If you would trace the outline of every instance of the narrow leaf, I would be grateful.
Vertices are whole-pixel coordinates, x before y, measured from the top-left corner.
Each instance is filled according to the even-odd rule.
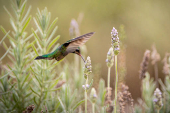
[[[31,66],[30,68],[35,75],[34,75],[39,84],[39,85],[37,83],[37,87],[38,86],[40,85],[40,87],[42,85],[39,79],[36,75],[38,75],[32,68]],[[35,81],[35,83],[36,83],[36,82]]]
[[[1,25],[0,27],[1,31],[5,34],[7,34],[7,32]],[[15,40],[16,39],[13,39],[8,33],[7,37],[14,42],[17,43]]]
[[[78,102],[73,108],[74,111],[79,105],[80,105],[86,101],[84,100],[82,100]]]
[[[11,47],[9,47],[9,48],[5,53],[0,59],[1,62],[2,60],[5,56],[6,56],[9,51]]]
[[[33,33],[30,35],[26,38],[25,38],[24,42],[27,42],[30,38],[34,36],[34,33]],[[37,30],[33,32],[37,33],[39,31]]]
[[[0,78],[1,79],[2,79],[10,74],[13,70],[10,70],[9,72],[1,77]]]
[[[62,108],[63,108],[64,112],[66,112],[66,110],[62,101],[61,100],[59,96],[58,99]]]
[[[20,19],[21,20],[23,12],[24,12],[27,0],[25,0],[22,4],[20,8],[21,11],[20,16],[21,14]]]
[[[47,49],[47,51],[49,51],[53,45],[57,42],[60,37],[60,35],[57,36],[57,37],[52,40]]]
[[[26,98],[32,94],[32,92],[28,93],[27,96],[26,94],[24,98]]]
[[[58,18],[55,18],[54,20],[49,27],[47,33],[47,37],[49,35],[54,26],[58,20]]]
[[[47,90],[43,91],[44,93],[47,92],[51,92],[56,91],[62,88],[60,87],[58,88],[56,88],[51,90]]]
[[[9,30],[5,35],[0,42],[0,45],[2,43],[10,32]]]
[[[7,43],[3,42],[3,45],[6,50],[8,50],[9,49],[6,44]]]
[[[21,34],[22,34],[28,25],[31,19],[31,16],[30,16],[25,23],[22,29]]]
[[[10,18],[10,22],[12,26],[14,31],[16,32],[17,30],[17,28],[13,20],[11,19]]]
[[[30,87],[30,88],[34,94],[35,94],[40,97],[40,96],[37,92],[32,89],[32,87]]]
[[[50,89],[54,88],[57,84],[59,80],[58,78],[56,81],[55,79],[55,82],[51,85],[49,89]]]
[[[37,100],[36,102],[36,97],[33,98],[36,105],[38,105]]]
[[[32,47],[37,56],[39,56],[39,55],[34,45],[32,43]]]
[[[31,29],[33,33],[35,38],[40,42],[41,42],[41,41],[36,32],[38,30],[35,31],[33,28]]]
[[[31,6],[28,7],[30,8],[28,8],[26,13],[23,19],[22,20],[21,24],[23,24],[27,17],[30,12],[31,8]]]
[[[33,18],[36,25],[41,35],[42,37],[43,35],[43,33],[41,28],[37,22],[35,18]]]
[[[47,43],[49,43],[57,30],[58,26],[56,26],[49,37],[47,41]]]
[[[24,85],[26,82],[30,74],[31,73],[27,74],[21,85],[21,87],[24,86]]]

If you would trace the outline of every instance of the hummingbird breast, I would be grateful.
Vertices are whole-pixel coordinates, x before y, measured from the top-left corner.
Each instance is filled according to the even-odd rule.
[[[68,53],[66,52],[62,53],[61,54],[56,56],[55,59],[58,61],[62,60]]]

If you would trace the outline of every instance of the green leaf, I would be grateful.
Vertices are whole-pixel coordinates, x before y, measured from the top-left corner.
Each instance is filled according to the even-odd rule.
[[[38,105],[37,100],[36,102],[36,97],[33,98],[36,105]]]
[[[57,105],[55,107],[56,111],[59,107],[60,105],[60,102],[57,102]]]
[[[27,80],[30,74],[30,73],[26,75],[24,80],[23,81],[21,85],[21,87],[23,87]]]
[[[10,22],[12,26],[14,31],[16,32],[17,30],[17,28],[13,20],[11,19],[10,18]]]
[[[31,19],[31,16],[30,16],[25,23],[22,29],[21,34],[22,34],[28,25]]]
[[[12,73],[16,76],[10,75],[12,78],[16,78],[17,76],[15,72],[14,71],[16,70],[13,69],[8,65],[7,64],[8,68],[12,71],[10,72],[14,72]]]
[[[41,43],[42,42],[34,30],[33,28],[32,31],[33,32],[34,36],[37,39],[36,42],[40,50],[42,50],[42,47],[41,46],[42,43]],[[41,44],[40,44],[41,43]]]
[[[8,53],[11,47],[9,47],[9,48],[5,53],[0,59],[1,62],[2,60]]]
[[[47,52],[50,50],[53,45],[57,42],[60,37],[60,35],[57,36],[57,37],[53,39],[47,48]]]
[[[55,18],[54,20],[49,27],[47,33],[47,37],[49,35],[54,26],[58,20],[58,18]]]
[[[59,96],[58,99],[62,108],[63,108],[64,112],[66,113],[66,110],[63,103],[60,98]]]
[[[51,92],[56,91],[62,88],[60,87],[58,88],[57,88],[50,90],[44,90],[43,93],[47,92]]]
[[[58,78],[56,81],[55,79],[55,82],[51,85],[49,89],[50,89],[54,88],[57,84],[59,80]]]
[[[47,24],[46,27],[47,25],[46,29],[46,31],[48,27],[50,22],[51,17],[51,13],[49,11],[46,21]]]
[[[42,50],[42,46],[41,48],[42,43],[40,42],[42,42],[34,30],[33,28],[32,31],[34,35],[34,37],[38,40],[35,40],[40,50]],[[40,43],[41,43],[41,44],[40,45]]]
[[[9,40],[13,48],[16,48],[16,43],[12,42],[14,41]],[[18,45],[18,44],[17,43],[17,45]]]
[[[41,15],[41,13],[38,7],[37,9],[39,18]]]
[[[31,91],[35,94],[40,97],[40,96],[37,92],[32,89],[32,87],[30,87]]]
[[[41,28],[37,22],[35,18],[33,18],[36,25],[41,35],[42,37],[43,35],[43,33]]]
[[[84,100],[82,100],[78,102],[73,108],[73,110],[74,110],[83,103],[86,101]]]
[[[33,46],[31,45],[34,45],[36,41],[35,39],[34,41],[26,46],[26,48],[29,48]]]
[[[32,47],[37,56],[39,56],[39,55],[34,45],[32,43]]]
[[[31,9],[31,6],[28,7],[30,8],[28,8],[26,13],[23,19],[22,20],[21,24],[23,24],[27,17]]]
[[[30,38],[34,36],[34,33],[33,33],[30,35],[26,38],[25,38],[24,42],[27,42]],[[39,31],[37,30],[33,32],[37,33]]]
[[[24,12],[27,0],[25,0],[22,4],[20,8],[21,12],[20,13],[20,19],[19,19],[20,21]]]
[[[105,99],[106,95],[105,97],[106,93],[106,89],[103,93],[102,98],[102,105],[103,107],[105,103]]]
[[[36,75],[39,75],[36,73],[35,72],[32,68],[31,66],[30,68],[35,75],[34,75],[37,81],[38,81],[39,85],[37,85],[38,87],[40,84],[40,87],[42,85],[39,79]],[[35,83],[36,83],[36,82],[35,81]]]
[[[7,37],[12,41],[17,44],[16,40],[13,38],[8,34]],[[7,34],[7,32],[1,25],[0,27],[1,31],[5,34]]]
[[[28,93],[28,94],[23,97],[26,98],[32,94],[32,92]]]
[[[49,43],[57,30],[58,26],[56,26],[49,37],[47,41],[47,43]]]
[[[5,36],[4,36],[0,42],[0,45],[2,43],[10,32],[11,31],[8,31]]]

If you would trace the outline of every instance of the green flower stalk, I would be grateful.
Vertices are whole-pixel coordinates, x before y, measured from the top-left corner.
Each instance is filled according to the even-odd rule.
[[[95,105],[97,98],[97,96],[95,88],[92,88],[90,95],[90,97],[92,104],[92,110],[93,112],[91,113],[95,113]]]
[[[115,90],[115,98],[114,102],[115,108],[114,109],[114,113],[116,113],[116,109],[117,95],[117,89],[118,79],[117,64],[117,55],[119,54],[120,50],[119,39],[118,35],[118,31],[113,27],[112,32],[111,30],[111,35],[112,39],[111,40],[114,53],[115,57],[115,69],[116,75]]]
[[[85,113],[87,113],[87,90],[88,90],[90,86],[88,84],[88,77],[92,72],[91,60],[89,56],[88,55],[86,62],[85,61],[84,73],[84,77],[86,81],[84,86],[83,84],[83,88],[85,89]]]
[[[111,47],[108,52],[107,55],[106,64],[107,62],[108,70],[108,88],[110,88],[110,69],[113,65],[114,59],[113,60],[114,57],[113,48]]]
[[[107,90],[106,99],[106,104],[109,104],[109,108],[106,109],[109,109],[112,105],[111,106],[112,102],[111,99],[112,91],[111,93],[112,89],[110,86],[110,69],[113,65],[114,61],[113,57],[114,58],[113,48],[111,47],[108,52],[107,55],[106,64],[107,62],[108,72],[108,79],[107,84],[108,82],[107,86]]]
[[[155,97],[153,101],[154,103],[154,105],[157,111],[157,113],[159,113],[159,111],[162,107],[163,105],[162,98],[162,94],[160,90],[158,89],[160,88],[156,88],[155,92],[154,90],[154,95]]]

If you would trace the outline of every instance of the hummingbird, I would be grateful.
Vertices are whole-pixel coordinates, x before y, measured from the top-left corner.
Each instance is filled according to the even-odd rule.
[[[67,42],[61,45],[54,51],[48,54],[45,54],[41,56],[37,56],[34,60],[46,59],[49,60],[55,59],[55,60],[59,61],[69,54],[69,53],[73,53],[78,55],[83,59],[84,63],[85,61],[82,55],[81,56],[80,47],[81,46],[86,43],[95,32],[91,32],[86,34],[85,34],[81,36],[77,37],[67,41]]]

